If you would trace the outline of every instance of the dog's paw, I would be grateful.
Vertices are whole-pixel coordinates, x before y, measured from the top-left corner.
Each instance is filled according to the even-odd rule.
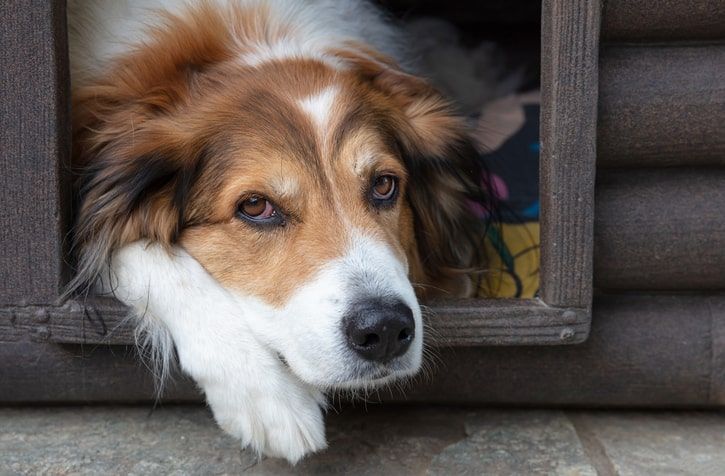
[[[316,389],[308,388],[301,383],[290,381],[278,387],[277,392],[251,393],[245,392],[245,396],[227,394],[233,389],[206,389],[207,398],[218,424],[228,433],[241,440],[243,447],[248,447],[260,455],[283,458],[294,464],[307,455],[326,448],[326,443],[323,410],[326,398]]]

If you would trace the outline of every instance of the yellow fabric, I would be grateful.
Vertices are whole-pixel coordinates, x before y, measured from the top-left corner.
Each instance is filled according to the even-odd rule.
[[[497,250],[490,240],[486,240],[489,269],[481,283],[478,293],[482,296],[502,298],[533,298],[539,289],[539,272],[540,260],[539,237],[539,222],[529,222],[527,223],[515,224],[503,223],[497,227],[504,244],[503,250]],[[513,258],[513,270],[508,270],[502,253]],[[517,297],[517,279],[520,284],[520,293]]]

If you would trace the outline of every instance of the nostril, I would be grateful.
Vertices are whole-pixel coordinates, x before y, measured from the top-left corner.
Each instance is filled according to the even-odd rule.
[[[376,334],[366,334],[363,342],[361,345],[361,347],[369,348],[374,346],[378,344],[380,341],[380,337]]]

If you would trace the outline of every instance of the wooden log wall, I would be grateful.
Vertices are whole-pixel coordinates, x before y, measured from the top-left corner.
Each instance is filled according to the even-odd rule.
[[[597,172],[595,223],[594,278],[596,288],[629,292],[644,291],[682,292],[725,291],[725,4],[720,0],[610,0],[604,3],[600,52]]]
[[[602,38],[604,41],[617,40],[631,41],[636,40],[658,40],[669,42],[676,40],[722,40],[725,36],[725,9],[721,0],[606,0],[603,4]]]
[[[600,56],[600,87],[598,143],[598,162],[601,167],[651,167],[709,165],[725,165],[725,42],[719,43],[605,45]],[[721,3],[725,12],[725,3]]]
[[[591,336],[586,343],[574,346],[446,347],[434,349],[437,357],[431,374],[408,385],[404,394],[381,391],[380,396],[389,401],[523,405],[619,406],[626,407],[713,407],[725,405],[725,297],[703,293],[695,295],[665,296],[654,294],[630,296],[596,296],[594,302]],[[0,402],[153,402],[155,385],[131,346],[49,345],[24,341],[0,346],[0,374],[14,385],[0,385]],[[178,376],[164,394],[164,401],[201,401],[201,395],[188,379]]]
[[[684,168],[663,168],[600,170],[596,193],[594,262],[595,266],[595,286],[609,290],[645,290],[676,291],[725,290],[725,167],[688,167]]]

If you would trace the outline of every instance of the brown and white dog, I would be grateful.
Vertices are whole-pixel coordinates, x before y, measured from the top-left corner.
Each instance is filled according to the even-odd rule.
[[[166,370],[175,347],[182,368],[201,386],[220,426],[259,453],[295,460],[326,446],[322,413],[327,390],[375,387],[415,373],[422,363],[423,331],[418,298],[432,288],[458,297],[472,292],[470,272],[480,268],[482,223],[469,211],[469,201],[485,201],[475,154],[462,120],[426,82],[401,70],[397,31],[367,2],[350,0],[214,0],[187,2],[171,0],[70,0],[69,15],[73,97],[74,169],[78,174],[76,226],[77,275],[70,288],[112,293],[135,311],[138,328]]]

